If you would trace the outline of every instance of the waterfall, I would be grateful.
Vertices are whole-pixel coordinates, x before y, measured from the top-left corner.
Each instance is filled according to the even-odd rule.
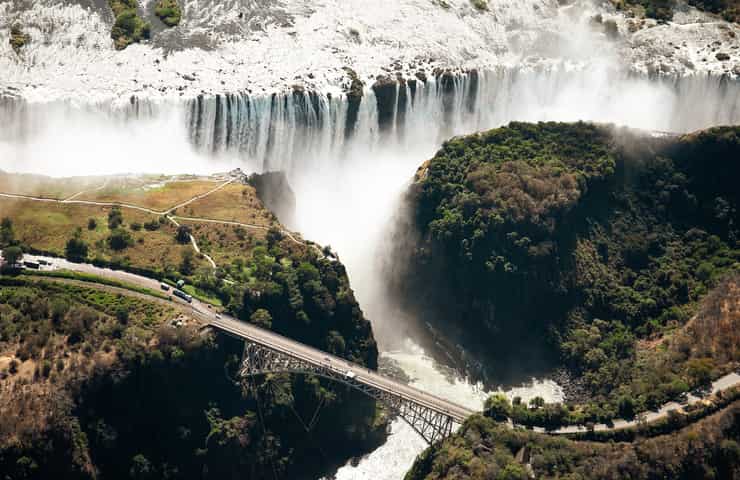
[[[552,68],[501,68],[488,70],[418,72],[415,77],[384,76],[349,93],[320,93],[295,86],[288,90],[265,95],[238,92],[189,98],[129,97],[103,102],[27,102],[18,96],[0,96],[0,154],[0,167],[23,171],[29,162],[43,164],[37,153],[50,151],[75,164],[76,150],[90,144],[101,150],[105,141],[119,150],[113,158],[126,158],[125,149],[137,147],[135,155],[146,155],[148,150],[178,151],[189,159],[183,165],[202,165],[198,170],[226,163],[258,171],[285,170],[292,179],[308,171],[330,170],[352,158],[371,159],[382,152],[407,153],[430,155],[442,141],[454,136],[504,125],[511,121],[594,121],[660,131],[686,132],[715,125],[740,123],[740,80],[722,76],[697,75],[677,77],[640,75],[606,68],[568,68],[563,65]],[[140,164],[116,163],[115,169],[145,165],[149,171],[156,171],[160,161]],[[92,159],[78,161],[76,172],[84,172]],[[167,158],[172,169],[177,167],[177,158]],[[84,131],[100,138],[86,139]],[[103,170],[97,158],[95,171]]]
[[[374,85],[366,86],[354,121],[348,121],[349,100],[345,94],[324,94],[297,89],[267,96],[253,96],[245,93],[197,97],[188,101],[186,122],[190,140],[201,151],[217,153],[232,153],[251,159],[264,170],[298,171],[317,167],[331,159],[339,159],[358,149],[367,152],[389,147],[402,151],[422,145],[433,146],[452,136],[500,126],[510,121],[579,120],[606,122],[659,131],[686,132],[714,125],[740,123],[740,82],[726,77],[698,75],[682,77],[649,77],[611,71],[568,70],[564,68],[532,70],[502,68],[490,71],[442,72],[410,78],[380,77]]]

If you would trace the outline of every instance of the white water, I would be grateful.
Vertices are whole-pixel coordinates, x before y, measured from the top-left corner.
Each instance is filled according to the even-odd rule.
[[[454,372],[443,370],[417,346],[411,340],[407,340],[403,349],[386,353],[382,355],[393,360],[412,378],[411,385],[434,394],[454,401],[471,409],[480,410],[486,398],[494,392],[484,390],[481,385],[469,383]],[[398,480],[404,476],[419,453],[427,448],[427,443],[402,420],[398,419],[392,423],[390,435],[386,443],[364,458],[356,466],[349,462],[336,473],[336,480],[363,480],[371,478],[377,480]],[[505,391],[510,399],[519,395],[524,401],[539,396],[550,402],[563,401],[562,390],[553,382],[548,380],[522,379],[522,386]]]

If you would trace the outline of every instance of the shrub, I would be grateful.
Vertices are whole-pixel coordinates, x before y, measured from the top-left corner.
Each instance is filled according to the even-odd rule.
[[[182,254],[182,258],[179,270],[183,275],[187,276],[191,275],[194,271],[194,265],[193,261],[194,255],[191,250],[185,250]]]
[[[127,231],[121,228],[116,228],[118,229],[113,230],[108,238],[107,242],[111,249],[118,251],[123,250],[131,246],[134,242],[131,234]]]
[[[48,378],[50,374],[52,369],[52,365],[50,361],[45,359],[42,363],[41,372],[41,376],[45,377],[43,378]]]
[[[22,29],[20,24],[16,23],[11,27],[10,36],[9,42],[16,54],[20,54],[21,49],[27,44],[29,43],[31,39],[30,35],[23,33]]]
[[[94,218],[90,218],[88,221],[88,230],[95,230],[97,227],[97,220]]]
[[[8,217],[4,217],[0,223],[0,246],[5,246],[12,245],[15,241],[13,226],[12,220]]]
[[[259,327],[266,329],[271,329],[272,325],[272,317],[268,311],[264,309],[257,309],[250,317],[250,322]]]
[[[182,225],[177,228],[176,236],[175,237],[177,242],[181,244],[186,244],[190,242],[191,228],[184,225]]]
[[[88,246],[86,242],[82,240],[80,228],[78,229],[72,238],[68,240],[65,249],[65,257],[69,260],[75,262],[82,262],[86,260],[88,253]]]
[[[121,211],[119,207],[114,207],[108,214],[108,225],[109,229],[113,230],[117,228],[123,224],[123,216]]]
[[[512,408],[507,397],[502,394],[496,394],[489,397],[486,401],[484,407],[484,411],[485,415],[497,421],[505,421],[512,415]]]
[[[158,230],[161,226],[161,223],[157,220],[152,220],[144,223],[143,227],[148,231],[154,231]]]
[[[23,257],[23,253],[20,247],[14,246],[4,248],[3,253],[3,257],[7,265],[17,265],[22,261]]]
[[[155,9],[155,14],[163,23],[169,27],[173,27],[179,24],[181,20],[182,12],[177,0],[159,0],[159,1]]]
[[[116,18],[111,33],[111,37],[114,41],[116,49],[120,50],[125,48],[132,43],[137,43],[144,39],[149,39],[151,34],[151,25],[140,17],[137,12],[138,3],[134,0],[109,0],[112,9]]]

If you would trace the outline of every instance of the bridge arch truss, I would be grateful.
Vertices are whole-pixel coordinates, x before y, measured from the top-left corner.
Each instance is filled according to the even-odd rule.
[[[451,435],[454,426],[460,423],[450,414],[420,403],[402,394],[391,391],[347,375],[346,372],[333,367],[329,364],[311,362],[285,352],[276,350],[244,338],[245,346],[238,376],[244,381],[250,377],[270,374],[287,373],[319,376],[348,386],[382,403],[391,413],[399,416],[430,445]]]

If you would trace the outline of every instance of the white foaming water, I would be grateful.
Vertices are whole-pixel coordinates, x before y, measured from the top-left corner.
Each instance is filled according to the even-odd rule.
[[[480,384],[472,384],[460,378],[455,372],[440,368],[422,349],[414,344],[411,340],[407,340],[401,351],[384,352],[383,356],[389,358],[399,365],[412,380],[410,385],[444,398],[449,399],[474,410],[481,410],[486,398],[495,392],[484,390]],[[398,419],[392,423],[389,437],[386,443],[353,466],[350,462],[336,472],[336,480],[362,480],[372,478],[376,480],[397,480],[403,477],[418,454],[428,446],[411,427],[402,420]],[[511,399],[517,395],[527,402],[538,395],[548,402],[563,401],[562,389],[552,381],[544,380],[530,379],[522,382],[522,386],[503,392]]]

